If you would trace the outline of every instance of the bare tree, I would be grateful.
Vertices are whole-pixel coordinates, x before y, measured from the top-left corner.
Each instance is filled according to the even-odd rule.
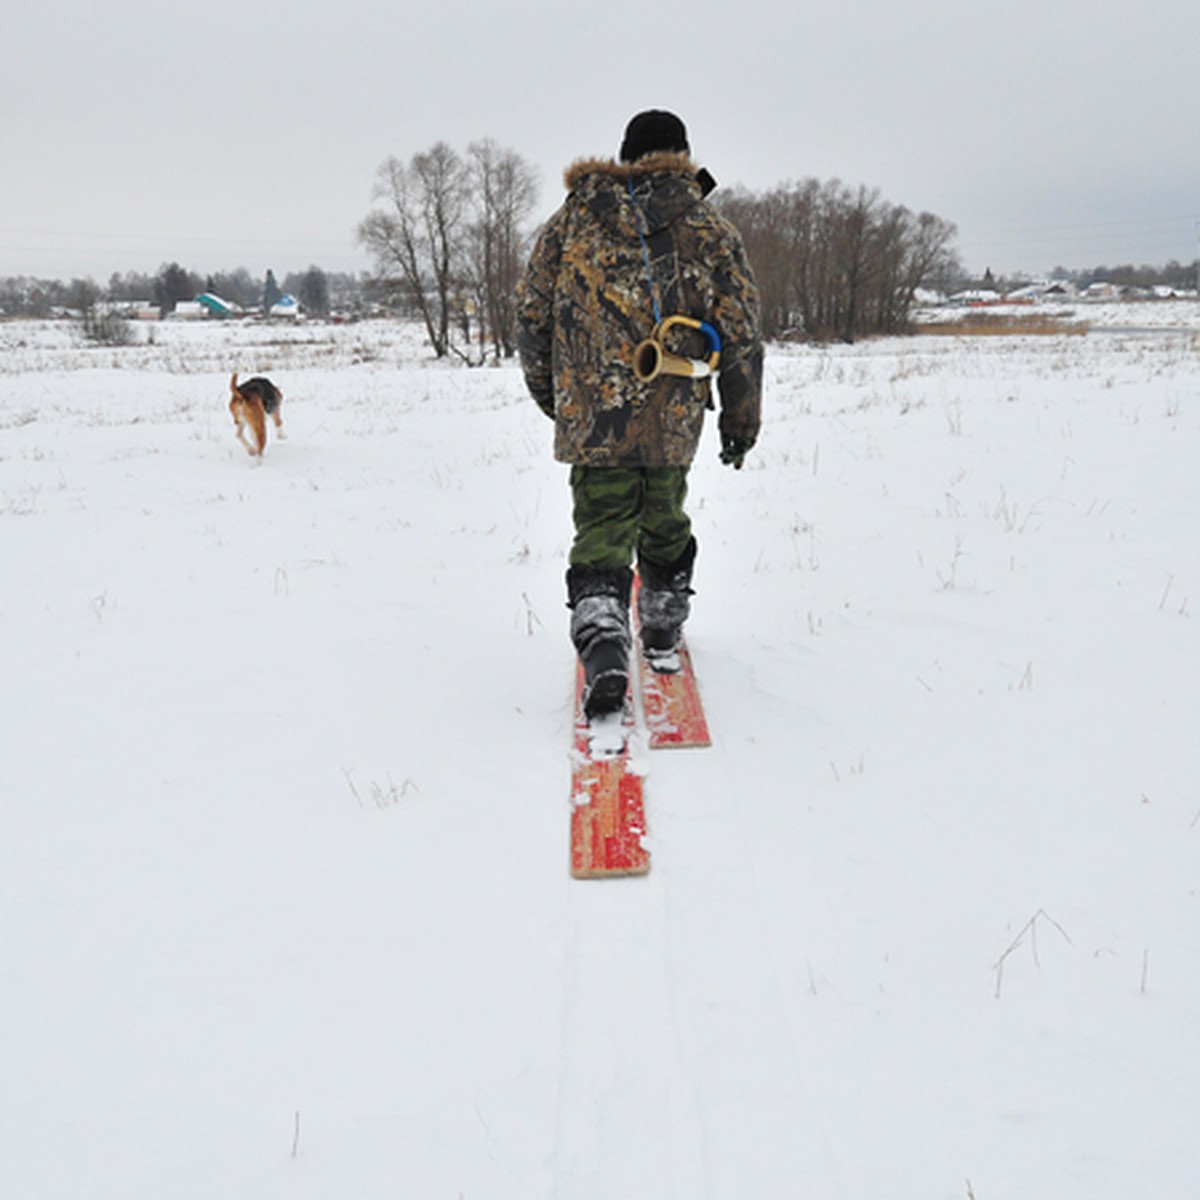
[[[467,212],[469,185],[467,169],[459,155],[443,141],[423,153],[416,154],[407,165],[390,156],[379,169],[375,195],[385,206],[370,213],[359,226],[358,237],[374,256],[379,274],[397,277],[411,295],[425,326],[436,356],[444,357],[452,350],[451,331],[452,313],[461,276],[461,237]]]
[[[66,298],[67,306],[74,311],[81,313],[89,312],[93,309],[101,294],[99,286],[90,278],[74,278],[67,289]]]
[[[202,289],[202,284],[198,276],[186,270],[176,262],[161,266],[154,283],[154,300],[158,305],[163,318],[171,314],[179,301],[193,299]]]
[[[298,294],[300,302],[306,313],[320,317],[328,316],[330,309],[330,302],[328,278],[323,270],[313,264],[303,275],[298,286]]]
[[[470,144],[468,154],[473,214],[468,237],[468,272],[479,316],[479,337],[481,356],[489,339],[495,357],[512,357],[515,351],[515,290],[523,268],[527,247],[524,227],[537,202],[538,188],[536,172],[514,151],[498,147],[490,138]]]
[[[915,216],[906,212],[909,225],[906,241],[906,256],[902,266],[899,287],[906,315],[911,308],[919,288],[961,272],[961,264],[952,246],[958,230],[953,223],[928,212],[923,212]]]

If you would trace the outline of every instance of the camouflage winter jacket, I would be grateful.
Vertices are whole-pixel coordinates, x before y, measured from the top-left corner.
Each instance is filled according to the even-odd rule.
[[[555,457],[562,462],[593,466],[688,466],[694,458],[706,407],[712,407],[709,381],[662,374],[645,383],[633,371],[634,349],[655,327],[654,296],[663,318],[680,313],[712,324],[723,340],[718,379],[721,435],[750,445],[759,432],[762,360],[758,295],[739,233],[704,200],[695,165],[683,154],[656,153],[627,165],[605,160],[579,162],[566,172],[567,199],[542,231],[518,291],[518,345],[526,382],[537,404],[556,421]],[[703,335],[679,326],[669,331],[667,350],[685,357],[707,357]]]

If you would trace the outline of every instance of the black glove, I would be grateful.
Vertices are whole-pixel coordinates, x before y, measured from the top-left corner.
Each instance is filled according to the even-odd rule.
[[[722,445],[720,459],[723,464],[730,465],[739,470],[741,469],[746,455],[754,445],[753,440],[723,434],[721,438]]]

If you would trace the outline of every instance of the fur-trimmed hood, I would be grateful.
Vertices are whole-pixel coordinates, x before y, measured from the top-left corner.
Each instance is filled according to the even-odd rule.
[[[568,191],[574,191],[584,178],[591,175],[605,176],[619,181],[624,187],[628,179],[651,175],[660,172],[687,176],[693,178],[697,176],[698,168],[686,152],[659,151],[642,157],[633,163],[618,162],[612,159],[599,158],[581,159],[570,165],[564,173],[564,184]]]
[[[702,202],[706,191],[699,169],[688,154],[668,151],[646,155],[631,164],[608,159],[584,159],[572,164],[564,173],[564,182],[570,194],[569,200],[585,205],[606,226],[625,237],[637,237],[639,230],[630,195],[632,189],[645,233],[651,234],[669,225],[689,209]]]

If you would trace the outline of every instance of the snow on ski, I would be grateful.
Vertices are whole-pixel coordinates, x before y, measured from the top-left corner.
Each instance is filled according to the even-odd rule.
[[[575,878],[597,878],[643,874],[649,871],[650,857],[645,845],[646,827],[642,780],[632,760],[636,721],[632,703],[627,702],[622,712],[589,722],[583,712],[582,697],[585,676],[581,662],[576,665],[574,737],[572,760],[571,872]]]
[[[677,651],[679,669],[670,673],[656,671],[642,649],[639,640],[638,653],[638,666],[643,707],[651,749],[674,748],[703,748],[711,745],[711,739],[690,655],[685,641],[681,641]]]
[[[711,746],[711,739],[689,650],[682,635],[676,651],[660,658],[660,665],[669,665],[670,670],[657,670],[642,645],[637,620],[640,578],[635,575],[632,604],[640,690],[648,733],[650,749],[677,748],[703,748]]]

